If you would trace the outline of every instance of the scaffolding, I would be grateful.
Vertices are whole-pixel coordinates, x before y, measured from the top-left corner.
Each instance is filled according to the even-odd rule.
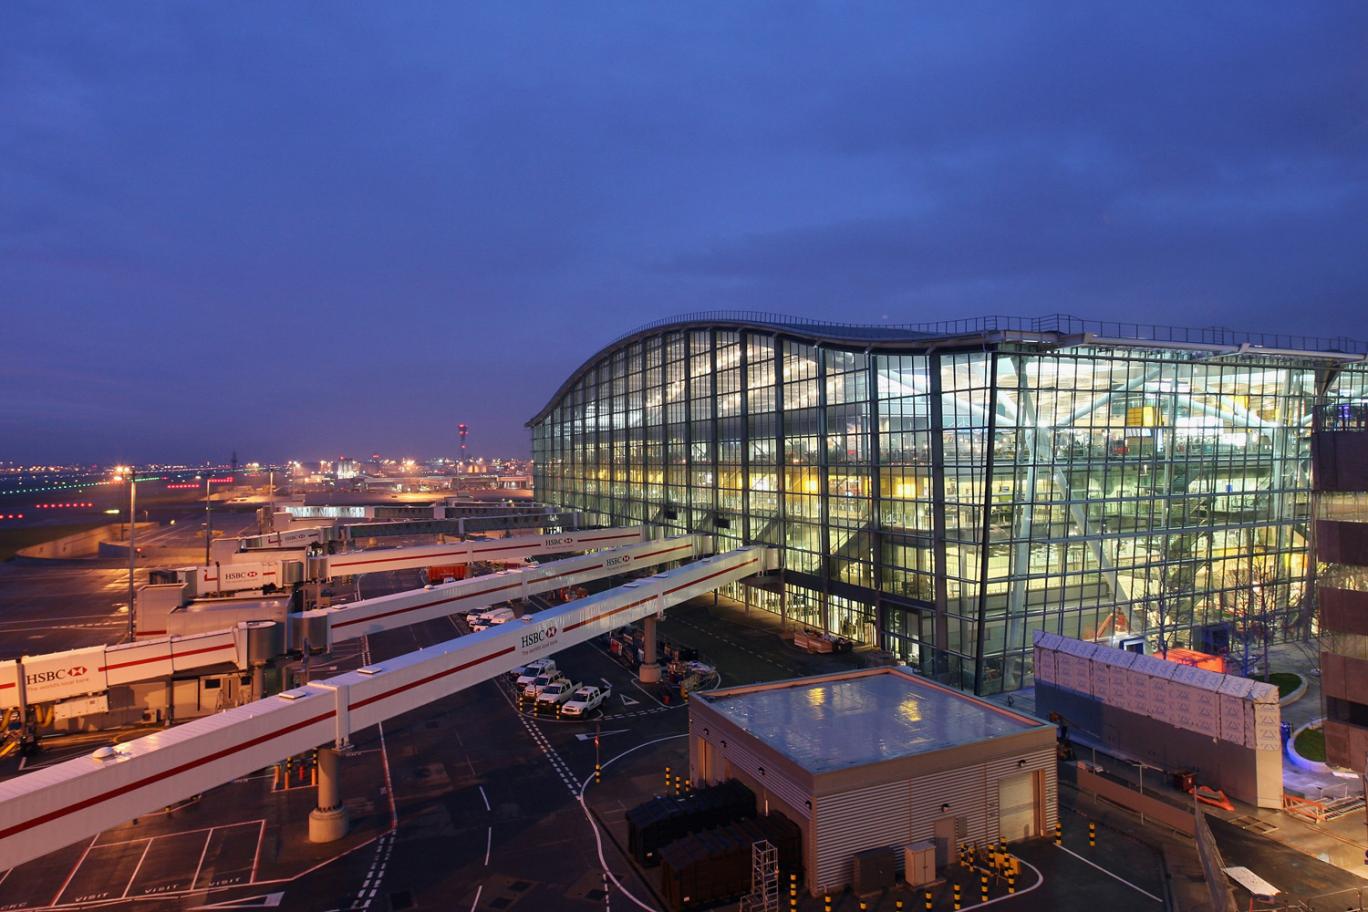
[[[760,840],[752,844],[752,869],[750,894],[741,901],[740,908],[741,912],[779,912],[779,869],[777,848],[767,840]]]

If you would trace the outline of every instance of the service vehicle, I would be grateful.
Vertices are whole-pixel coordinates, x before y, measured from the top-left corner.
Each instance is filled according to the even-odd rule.
[[[562,715],[570,717],[582,717],[598,709],[611,694],[611,686],[606,686],[601,688],[597,686],[587,685],[576,689],[562,707]]]
[[[579,689],[579,685],[564,678],[563,680],[549,684],[536,695],[535,708],[538,712],[553,712],[567,702],[575,692]]]
[[[511,608],[501,607],[468,616],[467,622],[473,633],[488,629],[492,626],[503,624],[515,619],[515,613]]]
[[[509,676],[514,679],[519,687],[524,686],[537,676],[541,674],[556,670],[556,661],[552,658],[541,658],[516,668],[509,672]]]
[[[545,689],[552,684],[569,680],[557,670],[538,676],[525,686],[521,692],[524,699],[533,700]]]

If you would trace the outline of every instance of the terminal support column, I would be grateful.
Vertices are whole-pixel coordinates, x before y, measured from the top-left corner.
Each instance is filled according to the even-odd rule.
[[[348,814],[341,802],[339,780],[340,755],[334,747],[325,747],[318,750],[318,807],[309,814],[309,840],[315,843],[332,842],[346,835],[348,828]]]
[[[644,634],[643,661],[639,670],[639,680],[643,683],[658,683],[661,676],[657,653],[657,615],[649,615],[644,619],[643,626]]]

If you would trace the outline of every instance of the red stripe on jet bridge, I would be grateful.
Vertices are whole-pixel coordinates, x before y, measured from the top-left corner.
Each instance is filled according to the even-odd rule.
[[[167,655],[158,655],[100,667],[99,671],[106,671],[134,666],[151,662],[164,661],[228,649],[236,649],[235,643],[229,643],[180,652],[172,652]]]
[[[483,555],[502,551],[534,549],[545,546],[545,540],[534,543],[513,544],[487,548],[478,548],[473,545],[461,549],[430,554],[401,556],[382,558],[371,558],[352,561],[330,561],[329,565],[331,569],[341,569],[352,566],[375,564],[409,560],[425,560],[462,555]],[[574,544],[598,541],[606,541],[638,537],[638,533],[627,533],[610,536],[603,536],[591,538],[578,538]]]
[[[17,686],[16,682],[6,683],[0,684],[0,689],[12,688]]]
[[[463,595],[427,602],[374,615],[342,621],[332,625],[335,630],[356,624],[385,618],[461,600],[507,590],[522,585],[520,580],[519,582]],[[685,544],[640,555],[634,559],[638,560],[682,550],[691,549],[691,545]],[[604,568],[607,564],[599,564],[570,571],[557,576],[566,576]],[[543,582],[551,578],[543,578],[532,582]]]
[[[278,730],[186,762],[167,770],[150,775],[130,783],[22,822],[0,831],[0,841],[29,829],[94,806],[103,802],[129,793],[239,752],[281,737],[334,717],[334,709]]]
[[[568,632],[602,619],[609,617],[651,601],[658,596],[653,595],[626,605],[619,607],[565,627],[564,631]],[[743,568],[759,560],[754,558],[734,567],[726,568],[667,590],[663,594],[668,595],[688,587]]]
[[[364,617],[341,621],[332,625],[334,630],[355,624],[372,621],[405,613],[471,598],[503,591],[521,586],[521,581],[520,581],[472,593],[436,600]]]
[[[507,655],[515,651],[515,647],[507,646],[495,652],[463,664],[433,674],[413,682],[403,685],[349,705],[349,711],[353,711],[408,690],[421,686],[450,675],[455,674],[488,661]]]

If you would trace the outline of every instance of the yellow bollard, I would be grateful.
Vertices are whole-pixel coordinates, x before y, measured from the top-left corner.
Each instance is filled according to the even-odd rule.
[[[961,909],[961,887],[959,883],[955,883],[953,886],[953,909],[957,912]]]
[[[1089,822],[1089,847],[1091,848],[1096,846],[1096,822]]]
[[[596,761],[594,773],[594,778],[595,784],[601,783],[601,764]]]
[[[824,908],[823,912],[832,912],[831,901],[831,897],[825,894],[823,898]]]
[[[671,784],[671,767],[667,765],[665,768],[665,786],[668,790]]]
[[[924,890],[924,900],[926,912],[932,912],[933,906],[933,895],[931,890]]]
[[[1062,845],[1062,823],[1057,822],[1055,826],[1055,845]]]
[[[1007,878],[1008,884],[1008,890],[1009,894],[1014,894],[1016,891],[1016,877],[1015,873],[1009,873]]]
[[[981,875],[980,883],[982,900],[986,902],[988,898],[989,887],[988,882],[989,877],[986,872]]]

